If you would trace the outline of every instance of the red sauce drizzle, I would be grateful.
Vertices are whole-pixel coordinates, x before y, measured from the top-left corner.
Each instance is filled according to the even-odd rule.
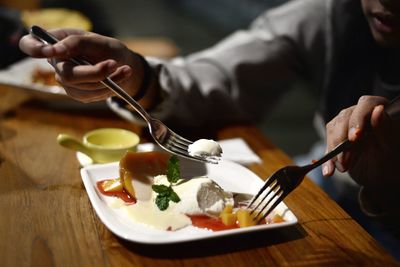
[[[103,194],[107,196],[111,196],[120,198],[121,199],[125,202],[129,204],[133,204],[136,203],[136,198],[132,197],[125,189],[120,190],[122,191],[118,191],[108,192],[104,191],[102,184],[113,179],[109,179],[107,180],[97,181],[96,185],[98,190]]]
[[[190,217],[193,226],[200,228],[209,229],[207,230],[216,231],[227,230],[240,228],[240,227],[237,222],[236,224],[232,226],[228,226],[223,223],[221,219],[207,216],[205,215],[188,215],[188,217]],[[266,223],[268,222],[264,221],[260,223],[259,224],[259,225],[268,224]]]
[[[202,215],[188,215],[191,219],[193,226],[200,228],[204,228],[209,230],[216,231],[226,230],[240,228],[236,225],[232,226],[228,226],[223,223],[220,219]]]

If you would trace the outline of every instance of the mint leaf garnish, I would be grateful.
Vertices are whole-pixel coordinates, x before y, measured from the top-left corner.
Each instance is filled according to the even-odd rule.
[[[169,187],[170,186],[162,185],[152,185],[152,187],[153,191],[154,191],[160,195],[169,195],[170,192]]]
[[[180,179],[180,175],[179,160],[177,156],[173,155],[169,160],[167,164],[167,178],[170,183],[175,183]]]
[[[180,199],[178,195],[175,191],[171,190],[170,199],[172,201],[176,203],[180,201]]]
[[[167,164],[167,179],[169,183],[169,186],[165,185],[152,185],[152,190],[158,194],[155,200],[157,207],[162,211],[166,210],[169,206],[169,201],[172,201],[176,203],[180,201],[178,194],[173,190],[172,185],[178,182],[180,175],[179,160],[177,156],[171,156]]]
[[[155,202],[159,209],[162,211],[166,210],[169,206],[169,197],[167,196],[158,195],[156,198]]]

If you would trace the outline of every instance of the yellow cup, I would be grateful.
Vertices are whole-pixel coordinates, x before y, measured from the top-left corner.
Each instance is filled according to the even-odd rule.
[[[140,140],[138,135],[128,130],[116,128],[101,128],[89,132],[84,135],[82,141],[79,140],[67,134],[59,134],[56,141],[61,145],[67,148],[84,153],[92,159],[96,163],[105,163],[119,161],[127,151],[135,151]]]

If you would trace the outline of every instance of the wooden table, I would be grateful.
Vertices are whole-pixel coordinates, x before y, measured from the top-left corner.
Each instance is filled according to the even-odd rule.
[[[400,266],[397,262],[366,232],[330,198],[308,179],[286,199],[286,203],[299,219],[298,226],[256,234],[166,246],[144,246],[122,240],[111,233],[99,220],[90,203],[80,177],[78,163],[73,152],[56,144],[56,136],[61,132],[79,136],[90,129],[102,127],[120,127],[132,130],[142,135],[144,142],[149,141],[146,130],[121,120],[107,110],[82,110],[76,111],[47,108],[35,102],[26,102],[28,96],[18,90],[1,86],[0,92],[0,265],[9,267],[38,266],[186,266],[378,266]],[[263,164],[255,164],[249,167],[261,177],[266,177],[277,168],[290,163],[290,159],[253,126],[239,125],[221,129],[217,134],[218,139],[242,137],[263,160]]]

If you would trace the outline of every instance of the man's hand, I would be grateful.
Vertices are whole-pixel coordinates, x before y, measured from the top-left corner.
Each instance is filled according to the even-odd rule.
[[[335,170],[342,172],[348,171],[352,178],[358,183],[364,187],[369,199],[378,209],[382,210],[393,209],[394,205],[400,194],[400,173],[398,169],[400,165],[400,121],[395,121],[391,119],[384,109],[388,102],[386,98],[375,96],[362,96],[356,105],[343,110],[331,121],[326,125],[327,135],[327,147],[326,151],[331,151],[334,147],[347,138],[355,144],[347,151],[341,154],[324,164],[323,171],[324,176],[332,176]]]
[[[59,29],[59,30],[48,31],[61,41],[53,45],[44,44],[30,35],[23,36],[20,41],[20,47],[23,52],[33,57],[44,58],[48,58],[49,62],[55,67],[56,73],[56,79],[65,89],[68,95],[77,100],[84,102],[90,102],[104,99],[112,95],[111,91],[103,86],[100,82],[108,76],[112,78],[114,82],[120,84],[130,95],[134,95],[142,83],[143,75],[143,65],[138,56],[127,48],[126,46],[116,39],[85,31],[69,29]],[[67,60],[72,57],[86,60],[94,65],[77,66]]]

